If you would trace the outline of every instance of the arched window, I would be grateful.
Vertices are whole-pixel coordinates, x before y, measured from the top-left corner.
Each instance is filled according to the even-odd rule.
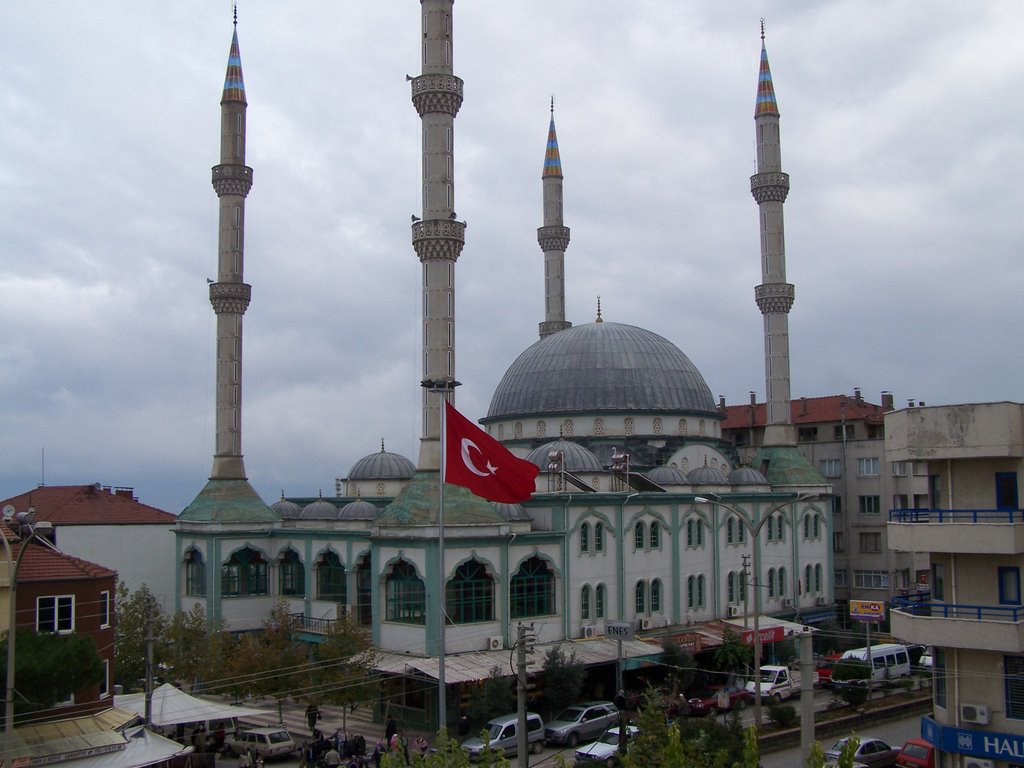
[[[685,418],[680,418],[678,424],[678,434],[681,436],[687,436],[687,422]]]
[[[698,608],[703,608],[705,604],[705,578],[703,574],[697,576],[697,595],[696,604]]]
[[[768,572],[767,578],[768,594],[768,598],[771,599],[775,596],[775,592],[776,576],[775,569],[771,568]]]
[[[766,526],[767,540],[768,542],[772,542],[774,539],[774,527],[773,520],[769,520]]]
[[[822,577],[822,567],[820,563],[815,565],[814,573],[815,577],[814,585],[815,587],[815,592],[819,594],[823,592]]]
[[[661,589],[662,585],[660,579],[655,579],[651,582],[650,593],[650,605],[652,613],[661,613]]]
[[[510,596],[511,619],[550,615],[555,614],[555,578],[545,561],[535,556],[523,562],[511,581]]]
[[[784,519],[782,514],[776,515],[776,539],[780,542],[784,541],[785,538],[784,533]]]
[[[640,550],[644,549],[644,543],[645,535],[644,526],[643,522],[636,522],[634,529],[634,545],[636,550]]]
[[[347,603],[347,573],[337,554],[331,551],[327,551],[322,555],[317,564],[317,599],[333,601],[343,604]]]
[[[362,626],[372,626],[372,590],[370,560],[370,554],[364,554],[357,563],[356,568],[357,600],[356,606],[358,623]]]
[[[635,611],[638,616],[646,612],[646,584],[642,581],[638,581],[635,586]]]
[[[494,583],[483,565],[476,560],[470,560],[457,568],[453,577],[447,582],[445,599],[448,622],[454,624],[462,624],[487,621],[492,621],[494,617]]]
[[[746,530],[744,522],[740,519],[737,518],[736,525],[737,523],[737,542],[742,545],[745,541]]]
[[[204,560],[200,551],[192,548],[185,557],[185,592],[186,596],[201,597],[206,597],[206,569]]]
[[[696,606],[695,597],[696,581],[694,576],[690,575],[687,579],[687,609],[692,609]]]
[[[227,597],[236,596],[264,595],[269,594],[267,564],[260,553],[248,546],[232,554],[227,562],[223,564],[221,577],[222,581],[221,594]]]
[[[811,593],[812,589],[813,581],[813,568],[809,563],[805,568],[804,588],[807,593]]]
[[[735,537],[735,523],[734,518],[730,516],[727,521],[727,525],[726,529],[727,533],[726,538],[726,544],[733,544]]]
[[[604,552],[604,534],[603,523],[597,522],[594,527],[594,546],[595,552]]]
[[[660,526],[657,520],[651,522],[649,533],[649,544],[651,549],[655,549],[660,548]]]
[[[596,618],[605,618],[605,613],[606,591],[604,584],[600,584],[596,587],[595,594],[595,614]]]
[[[582,620],[590,620],[591,589],[589,585],[584,585],[581,591],[580,607]]]
[[[286,549],[281,555],[278,562],[279,580],[279,593],[283,596],[305,596],[305,580],[304,567],[297,552],[291,549]]]
[[[386,579],[386,612],[387,620],[402,623],[424,625],[426,616],[425,605],[426,594],[425,586],[412,565],[403,559],[393,565]]]
[[[819,515],[815,514],[813,517],[813,538],[818,539],[821,537],[820,529],[821,523],[821,519]]]
[[[574,430],[573,421],[570,419],[565,419],[562,424],[562,434],[566,437],[570,437],[574,435]]]
[[[693,518],[689,518],[686,523],[686,544],[689,548],[695,546],[694,520]]]
[[[786,570],[784,567],[780,567],[778,573],[778,597],[785,597],[787,593],[787,587]]]
[[[590,546],[590,527],[589,523],[583,523],[580,528],[580,535],[579,539],[580,543],[580,552],[585,553],[589,552]]]
[[[698,432],[699,436],[705,436],[705,422],[702,418],[698,423]]]
[[[736,583],[736,576],[735,572],[730,571],[727,576],[727,603],[732,604],[737,602]]]
[[[804,539],[811,539],[811,515],[804,515],[803,522],[803,535]]]

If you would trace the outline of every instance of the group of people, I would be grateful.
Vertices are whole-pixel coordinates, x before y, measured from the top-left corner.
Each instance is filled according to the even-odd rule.
[[[406,765],[411,765],[410,745],[407,738],[399,732],[394,718],[389,715],[385,727],[385,737],[377,741],[372,750],[368,749],[366,739],[361,735],[347,736],[337,729],[332,737],[325,736],[320,730],[313,728],[312,737],[303,745],[300,764],[301,768],[379,768],[383,756],[389,752],[400,755]],[[421,736],[417,736],[412,746],[419,754],[424,754],[430,749],[427,741]],[[239,768],[255,768],[239,764]]]

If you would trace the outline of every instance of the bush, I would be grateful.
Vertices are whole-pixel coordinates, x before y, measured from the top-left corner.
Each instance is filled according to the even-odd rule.
[[[854,659],[842,659],[833,666],[832,679],[835,694],[850,706],[855,707],[864,703],[867,699],[868,691],[867,682],[872,673],[871,668],[866,662]]]
[[[776,701],[773,698],[768,705],[768,716],[770,720],[781,728],[788,728],[793,726],[797,720],[797,711],[793,705]]]

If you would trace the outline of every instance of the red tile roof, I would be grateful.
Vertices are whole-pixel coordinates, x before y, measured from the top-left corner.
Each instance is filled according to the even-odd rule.
[[[103,525],[126,524],[151,525],[173,525],[176,521],[175,515],[137,501],[131,489],[101,487],[96,485],[40,486],[30,491],[2,501],[0,505],[12,504],[18,512],[24,512],[32,505],[36,511],[36,520],[48,520],[55,526],[68,525]]]
[[[882,424],[884,411],[882,406],[853,398],[847,395],[835,395],[821,397],[795,399],[791,401],[791,420],[794,425],[827,422],[850,422],[861,421],[873,424]],[[748,404],[728,406],[725,407],[726,420],[720,425],[723,430],[765,426],[766,414],[766,403],[759,403],[752,406]]]
[[[108,568],[83,559],[55,551],[44,544],[31,543],[23,558],[18,575],[18,583],[31,582],[65,581],[109,577],[116,577],[116,572]],[[23,545],[19,544],[13,546],[13,555],[17,559]]]

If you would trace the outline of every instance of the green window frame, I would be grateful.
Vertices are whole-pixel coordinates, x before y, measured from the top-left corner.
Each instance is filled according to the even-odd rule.
[[[604,584],[599,584],[595,590],[595,618],[605,618],[605,606],[606,590]]]
[[[555,577],[545,561],[535,556],[523,562],[516,574],[512,577],[510,587],[510,598],[511,618],[517,619],[533,616],[553,615],[555,611]]]
[[[580,528],[580,538],[579,549],[581,553],[588,553],[590,548],[590,528],[589,523],[583,523]]]
[[[604,530],[603,523],[597,522],[594,527],[594,551],[599,553],[604,551]]]
[[[186,556],[185,565],[185,595],[195,597],[206,597],[206,566],[201,552],[192,548]]]
[[[634,529],[634,545],[636,550],[644,550],[645,532],[643,522],[636,522]]]
[[[483,564],[474,559],[464,563],[457,568],[455,574],[446,584],[446,604],[447,624],[464,624],[488,621],[494,621],[494,582]]]
[[[339,556],[334,552],[328,551],[321,556],[317,564],[317,599],[345,604],[348,602],[347,583],[347,570],[340,560]]]
[[[424,625],[426,621],[426,594],[425,585],[411,564],[401,559],[392,566],[385,583],[387,620],[398,623]]]
[[[638,616],[646,612],[646,583],[643,581],[638,581],[635,586],[635,611]]]
[[[305,573],[304,566],[295,550],[287,549],[281,555],[278,562],[279,592],[282,596],[305,596]]]
[[[649,544],[651,549],[656,549],[660,548],[660,526],[657,520],[651,522],[649,533]]]
[[[651,582],[650,589],[650,605],[652,613],[660,613],[662,609],[661,604],[662,585],[660,579],[655,579]]]
[[[269,594],[267,563],[259,552],[249,547],[245,547],[231,555],[228,561],[222,565],[222,575],[221,593],[222,597],[237,597]]]
[[[589,585],[584,585],[581,590],[580,606],[581,612],[581,620],[590,620],[591,593],[591,589]]]

